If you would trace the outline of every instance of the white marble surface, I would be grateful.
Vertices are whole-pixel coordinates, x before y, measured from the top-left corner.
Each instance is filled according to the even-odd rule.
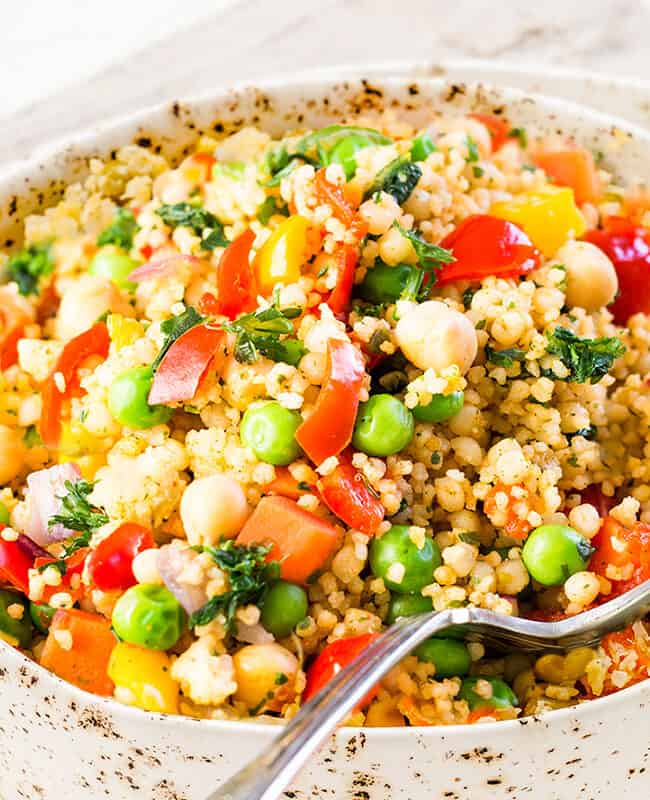
[[[517,0],[338,0],[190,0],[111,0],[110,4],[84,0],[22,0],[4,14],[0,42],[0,126],[0,161],[26,156],[35,146],[105,118],[165,99],[284,71],[295,74],[310,68],[343,64],[361,65],[391,59],[430,61],[454,58],[473,58],[585,68],[606,74],[650,78],[650,0],[548,0],[538,5]]]

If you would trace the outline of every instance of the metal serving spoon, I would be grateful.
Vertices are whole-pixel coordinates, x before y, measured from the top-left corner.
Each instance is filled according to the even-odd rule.
[[[206,800],[276,800],[315,750],[319,748],[369,690],[393,667],[425,639],[453,626],[462,626],[466,639],[504,650],[516,648],[527,652],[560,651],[597,644],[605,634],[625,627],[650,612],[650,579],[625,594],[594,609],[558,622],[539,622],[503,615],[477,608],[458,608],[401,618],[373,641],[360,655],[329,682],[283,729],[282,733],[255,759],[210,795]]]

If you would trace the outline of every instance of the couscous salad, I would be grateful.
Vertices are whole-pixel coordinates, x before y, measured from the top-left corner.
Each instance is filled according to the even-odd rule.
[[[577,614],[650,578],[650,199],[640,190],[618,186],[596,155],[559,136],[543,139],[497,115],[438,118],[421,131],[390,115],[294,133],[278,141],[252,127],[220,140],[204,137],[179,166],[135,144],[90,162],[86,181],[68,187],[59,205],[26,219],[23,250],[0,256],[6,280],[0,291],[0,636],[48,669],[85,690],[151,711],[224,719],[288,718],[387,625],[403,615],[467,605],[548,621]],[[370,726],[441,725],[511,718],[566,706],[622,689],[649,676],[650,636],[641,622],[594,647],[556,654],[498,656],[460,638],[436,637],[425,642],[368,695],[350,721]]]

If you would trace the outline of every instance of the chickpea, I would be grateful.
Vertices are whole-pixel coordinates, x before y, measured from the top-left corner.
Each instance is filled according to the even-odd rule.
[[[21,470],[23,466],[26,453],[26,447],[23,442],[20,433],[16,430],[4,425],[0,425],[0,484],[5,484],[14,479]]]
[[[80,334],[89,328],[104,314],[108,311],[124,311],[123,306],[127,306],[127,314],[131,316],[128,310],[128,304],[123,302],[118,289],[109,279],[92,275],[84,275],[74,284],[69,287],[63,294],[55,324],[56,338],[66,341]]]
[[[248,645],[239,650],[233,657],[237,687],[234,700],[242,702],[249,708],[259,709],[258,713],[264,710],[278,710],[286,703],[292,700],[295,693],[295,680],[299,667],[296,657],[285,648],[276,643],[259,645]],[[288,680],[278,682],[279,675],[285,675]]]
[[[610,259],[597,247],[589,242],[569,241],[556,252],[555,260],[566,267],[567,273],[566,301],[569,306],[578,306],[590,311],[594,311],[612,302],[618,290],[618,281],[615,269]]]
[[[185,488],[180,505],[180,515],[188,540],[192,545],[205,544],[217,544],[222,537],[232,538],[239,533],[250,512],[244,491],[238,481],[226,475],[215,474],[194,480]]]
[[[411,307],[402,314],[396,326],[396,335],[397,341],[404,354],[414,365],[424,370],[431,368],[439,372],[453,365],[457,365],[463,375],[467,372],[475,359],[478,347],[475,329],[467,317],[439,301],[431,300]]]

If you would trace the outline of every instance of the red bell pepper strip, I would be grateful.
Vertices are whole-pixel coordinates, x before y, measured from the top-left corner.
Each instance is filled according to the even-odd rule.
[[[317,485],[323,501],[333,513],[351,527],[368,535],[373,535],[384,518],[385,510],[381,502],[369,488],[362,474],[353,467],[348,453],[342,453],[339,457],[339,464],[333,471],[319,480]]]
[[[91,585],[103,591],[108,591],[116,589],[126,589],[137,583],[132,568],[133,561],[136,555],[145,550],[153,548],[155,544],[151,531],[147,528],[138,524],[129,522],[121,525],[98,545],[89,555],[87,561],[87,572]]]
[[[107,673],[109,659],[117,640],[111,630],[111,621],[102,616],[75,609],[60,609],[54,614],[40,660],[41,665],[62,678],[84,690],[100,695],[109,696],[113,695],[114,685]],[[62,646],[61,632],[69,632],[71,640],[71,647]]]
[[[488,276],[511,277],[522,275],[532,270],[539,265],[539,253],[525,232],[514,223],[488,215],[472,215],[464,220],[441,242],[441,246],[452,251],[456,261],[445,265],[436,274],[438,285],[460,280],[480,280]]]
[[[190,329],[173,343],[163,358],[154,376],[148,398],[149,405],[164,404],[191,400],[195,395],[201,381],[225,336],[224,331],[209,324],[202,324]]]
[[[36,557],[49,555],[46,551],[26,536],[20,534],[15,541],[7,541],[0,536],[0,580],[5,581],[25,594],[28,594],[29,585],[28,572],[33,567]],[[6,525],[0,524],[0,531],[5,529]]]
[[[222,314],[230,319],[234,319],[242,313],[253,310],[256,306],[256,290],[253,272],[249,262],[249,254],[256,235],[249,228],[233,241],[224,251],[220,259],[217,269],[217,286],[218,290],[217,305],[217,313]]]
[[[650,525],[638,521],[630,528],[625,527],[608,515],[591,543],[596,548],[589,565],[589,569],[606,578],[612,582],[613,592],[609,597],[624,593],[650,578]],[[612,570],[608,573],[608,567],[612,567],[621,578],[614,578]]]
[[[236,543],[246,545],[255,544],[272,546],[266,560],[280,562],[281,577],[285,580],[304,584],[320,572],[341,545],[341,531],[329,522],[302,508],[295,502],[287,497],[277,496],[268,496],[262,498],[238,535]]]
[[[306,676],[306,685],[303,695],[303,701],[307,701],[313,697],[335,677],[338,673],[355,659],[379,634],[373,633],[335,640],[326,646],[308,668]],[[357,709],[362,708],[370,704],[378,692],[378,686],[371,689],[358,704]]]
[[[552,179],[555,184],[572,188],[578,205],[596,202],[601,193],[601,184],[592,153],[586,149],[576,148],[569,149],[537,152],[533,158],[534,162]]]
[[[589,231],[584,238],[599,247],[611,260],[617,272],[619,287],[619,295],[609,307],[617,324],[625,325],[630,316],[641,312],[650,314],[650,231],[644,227],[636,226],[623,218],[611,217],[605,223],[604,229]]]
[[[510,129],[510,125],[507,120],[494,114],[476,113],[471,113],[470,117],[482,123],[488,130],[490,134],[492,146],[492,153],[496,152],[506,143]]]
[[[332,291],[327,301],[328,305],[334,314],[340,314],[346,311],[349,307],[353,285],[355,271],[358,259],[358,253],[357,249],[349,246],[345,246],[336,251],[335,256],[338,272],[338,277],[336,285]]]
[[[304,451],[315,464],[320,465],[326,458],[339,454],[351,441],[359,403],[359,396],[365,377],[365,368],[362,355],[351,343],[330,338],[328,345],[328,366],[327,375],[321,389],[313,412],[297,429],[295,436]]]
[[[314,182],[315,195],[319,201],[330,206],[333,214],[346,228],[354,234],[355,238],[359,241],[367,234],[367,223],[363,220],[350,200],[351,195],[346,195],[343,188],[329,182],[326,177],[325,169],[321,169],[316,174]]]
[[[34,599],[40,603],[48,603],[53,594],[60,592],[67,592],[75,603],[85,595],[85,586],[81,583],[81,578],[87,558],[91,550],[86,547],[78,550],[65,560],[65,570],[61,582],[55,586],[45,586],[40,596]],[[37,557],[34,562],[34,568],[42,572],[48,564],[56,564],[57,560],[48,554],[47,557]]]
[[[42,396],[42,411],[40,421],[40,435],[45,445],[50,448],[56,448],[59,442],[64,402],[71,397],[77,386],[77,371],[89,357],[98,356],[104,359],[108,356],[110,341],[109,333],[105,323],[98,322],[86,331],[67,342],[52,372],[43,385]],[[63,377],[63,388],[58,385],[59,375]]]

